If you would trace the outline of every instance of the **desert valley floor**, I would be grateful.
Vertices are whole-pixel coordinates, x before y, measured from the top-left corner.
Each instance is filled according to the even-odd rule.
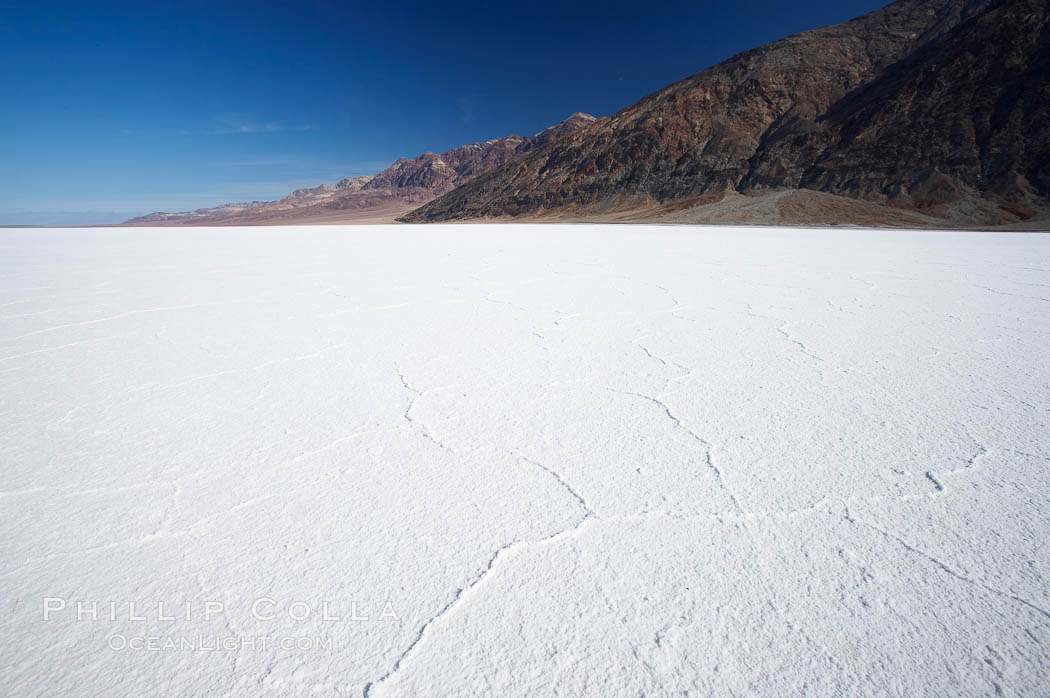
[[[0,230],[0,596],[5,602],[0,670],[7,695],[625,695],[1038,694],[1050,687],[1050,236],[1036,234],[645,226],[355,226],[351,227]]]

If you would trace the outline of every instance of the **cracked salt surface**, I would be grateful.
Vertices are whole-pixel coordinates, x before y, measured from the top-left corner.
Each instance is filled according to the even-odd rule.
[[[1050,330],[1050,237],[948,232],[599,226],[445,226],[336,228],[0,230],[0,597],[6,601],[0,668],[9,695],[425,695],[1040,694],[1050,685],[1050,368],[1045,347]]]

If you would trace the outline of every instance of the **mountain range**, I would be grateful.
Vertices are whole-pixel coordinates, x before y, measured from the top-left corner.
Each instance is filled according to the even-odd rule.
[[[927,227],[1025,225],[1050,218],[1050,28],[1047,21],[1047,0],[901,0],[842,24],[805,32],[747,51],[665,88],[605,119],[579,114],[529,139],[514,136],[396,162],[381,174],[294,193],[279,202],[238,204],[186,214],[154,214],[133,222],[173,221],[155,216],[199,216],[181,221],[234,222],[281,219],[294,211],[390,211],[398,207],[413,208],[398,219],[410,222],[519,219],[828,224],[844,223]]]
[[[128,224],[155,225],[159,224],[230,225],[314,222],[365,222],[390,219],[447,192],[481,174],[497,168],[509,161],[546,145],[577,129],[596,122],[595,117],[581,113],[577,113],[529,138],[516,135],[461,146],[439,154],[426,152],[412,159],[401,158],[378,174],[346,178],[333,185],[323,184],[316,187],[297,190],[280,200],[230,203],[217,207],[179,213],[158,212],[129,220]]]

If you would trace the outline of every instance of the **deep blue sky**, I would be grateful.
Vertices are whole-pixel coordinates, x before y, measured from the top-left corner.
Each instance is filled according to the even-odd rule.
[[[658,89],[739,52],[798,31],[842,21],[883,5],[879,0],[743,1],[545,3],[323,2],[211,1],[57,2],[0,0],[0,164],[0,223],[60,223],[108,221],[155,210],[182,210],[232,201],[277,198],[296,188],[378,171],[397,158],[506,135],[534,133],[578,110],[606,116]]]

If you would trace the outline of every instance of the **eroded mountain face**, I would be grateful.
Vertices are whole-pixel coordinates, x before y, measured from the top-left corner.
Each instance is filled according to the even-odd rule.
[[[1022,220],[1045,210],[1050,189],[1048,130],[1050,97],[1046,0],[1010,0],[967,2],[960,0],[904,0],[840,25],[809,31],[751,50],[670,86],[617,113],[479,177],[405,217],[409,222],[559,212],[570,215],[662,207],[678,202],[706,203],[734,193],[749,194],[780,190],[807,189],[882,203],[944,218],[995,222]]]
[[[886,197],[897,205],[944,211],[949,215],[972,216],[982,198],[996,204],[1000,212],[1024,218],[1034,216],[1050,192],[1050,37],[1047,25],[1047,3],[1029,1],[999,2],[939,40],[927,43],[860,90],[835,104],[815,127],[771,141],[744,186],[783,186],[797,181],[799,186],[867,198]],[[778,161],[796,163],[788,176],[769,176],[769,165]]]

